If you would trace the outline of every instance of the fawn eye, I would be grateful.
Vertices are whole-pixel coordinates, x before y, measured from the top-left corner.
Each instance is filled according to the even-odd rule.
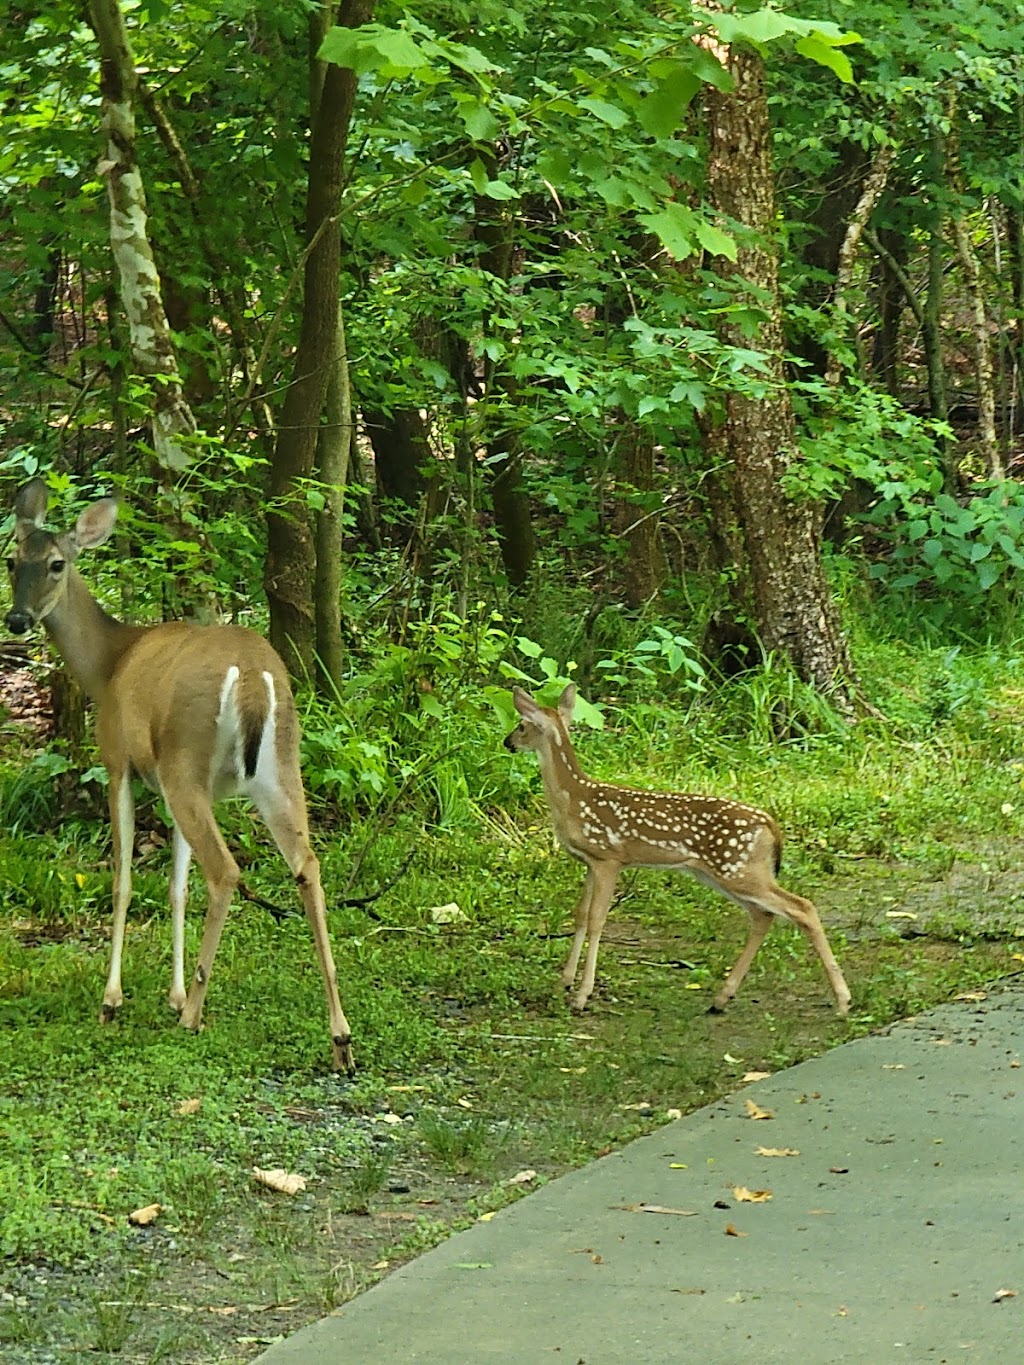
[[[65,569],[65,560],[58,559],[51,562],[49,567],[51,573],[59,575]]]

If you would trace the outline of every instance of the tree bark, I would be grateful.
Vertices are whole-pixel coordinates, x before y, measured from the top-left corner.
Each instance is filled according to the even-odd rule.
[[[779,290],[777,248],[774,238],[775,202],[770,128],[762,59],[756,53],[734,47],[722,58],[736,85],[730,94],[708,87],[706,100],[709,128],[709,193],[715,208],[750,230],[739,237],[737,260],[733,266],[720,257],[721,272],[755,290],[765,317],[755,338],[723,314],[722,340],[733,346],[754,346],[768,357],[771,385],[760,399],[737,393],[727,394],[721,419],[706,430],[707,449],[727,495],[745,565],[740,566],[739,582],[749,581],[749,600],[737,602],[740,614],[752,620],[765,649],[786,654],[801,677],[832,697],[843,710],[853,710],[853,668],[825,577],[820,551],[821,508],[786,495],[782,482],[796,451],[795,423],[784,375],[782,317]]]
[[[960,203],[950,217],[950,226],[961,268],[971,313],[974,369],[977,392],[978,439],[988,478],[998,480],[1006,478],[1006,467],[997,437],[995,417],[995,389],[989,333],[989,325],[981,279],[981,269],[965,219],[963,207],[963,189],[959,158],[959,145],[956,126],[957,101],[953,93],[945,101],[950,130],[946,139],[946,173],[948,182]]]
[[[343,185],[343,165],[357,86],[356,72],[328,63],[311,131],[305,229],[307,248],[299,342],[277,434],[268,483],[268,546],[264,578],[270,613],[269,636],[292,675],[299,678],[313,676],[315,633],[313,589],[316,575],[314,540],[303,485],[313,473],[318,431],[335,353],[340,288],[341,242],[338,221]],[[342,0],[336,21],[339,26],[356,27],[370,20],[373,0]]]
[[[338,310],[335,364],[329,379],[325,403],[325,420],[319,431],[316,468],[324,503],[317,513],[315,534],[316,572],[314,598],[318,689],[329,696],[338,692],[343,681],[344,657],[340,612],[344,499],[353,434],[352,403],[343,313]]]
[[[895,150],[890,144],[880,149],[866,177],[857,204],[846,228],[838,257],[835,282],[832,293],[832,307],[836,323],[847,314],[846,296],[851,285],[858,247],[869,220],[884,190],[894,157]],[[833,352],[829,357],[825,374],[826,384],[837,385],[841,376],[842,365],[837,353]]]
[[[106,148],[98,169],[106,179],[111,212],[111,244],[119,276],[121,298],[128,321],[132,355],[139,372],[157,378],[153,388],[153,446],[158,464],[165,473],[179,473],[191,460],[187,442],[196,430],[196,423],[183,390],[148,233],[148,221],[145,192],[136,152],[135,112],[138,78],[119,0],[89,0],[90,19],[100,47],[101,126]]]

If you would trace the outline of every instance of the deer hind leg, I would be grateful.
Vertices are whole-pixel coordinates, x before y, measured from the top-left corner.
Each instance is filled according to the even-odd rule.
[[[780,887],[772,878],[764,885],[740,894],[727,892],[748,910],[755,925],[751,939],[729,977],[715,1004],[719,1007],[731,999],[769,927],[774,915],[793,923],[804,933],[823,965],[840,1016],[846,1016],[850,1010],[851,994],[829,944],[817,911],[812,902]],[[756,925],[760,916],[766,917],[757,943],[753,943],[757,930]],[[727,993],[731,983],[733,991]]]
[[[779,913],[797,925],[807,937],[823,966],[835,999],[838,1014],[845,1017],[849,1012],[851,1001],[851,993],[828,941],[815,906],[808,900],[775,885],[772,889],[773,896],[779,907]]]
[[[118,772],[110,771],[109,798],[114,868],[113,911],[110,965],[99,1018],[102,1023],[112,1021],[122,1002],[121,968],[127,911],[131,897],[132,863],[134,836],[134,802],[129,769]]]
[[[180,1016],[180,1025],[193,1030],[200,1029],[205,997],[213,964],[233,894],[240,878],[239,869],[225,843],[214,818],[211,803],[200,784],[192,781],[173,782],[162,776],[161,783],[179,839],[193,851],[207,886],[207,908],[197,965]],[[175,872],[180,872],[184,858],[175,847]]]
[[[587,930],[590,905],[593,889],[593,872],[588,865],[584,885],[574,915],[575,933],[570,952],[562,970],[561,981],[564,988],[568,991],[573,986]]]
[[[587,951],[581,985],[571,1004],[573,1012],[583,1011],[593,991],[600,939],[612,901],[619,870],[618,863],[598,863],[591,867],[590,874],[591,887],[586,928],[587,938]]]
[[[296,765],[287,783],[272,784],[265,780],[249,784],[249,793],[259,810],[296,881],[312,933],[325,990],[332,1041],[334,1070],[354,1071],[350,1029],[340,1003],[336,969],[331,948],[319,864],[309,842],[308,823],[300,776]]]
[[[173,825],[172,869],[169,889],[172,923],[172,983],[168,998],[170,1007],[180,1015],[184,1008],[186,1000],[186,991],[184,977],[184,930],[188,888],[188,873],[193,851],[178,827]]]

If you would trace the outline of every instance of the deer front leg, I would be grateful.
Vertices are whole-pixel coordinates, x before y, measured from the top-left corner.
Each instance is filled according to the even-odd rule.
[[[122,1002],[121,969],[127,910],[131,896],[131,873],[134,833],[134,801],[131,784],[130,772],[126,770],[110,773],[109,798],[114,868],[113,907],[110,965],[99,1018],[102,1024],[113,1020]]]
[[[584,885],[574,915],[575,933],[570,952],[562,971],[561,980],[563,987],[568,991],[573,985],[586,934],[593,886],[593,873],[588,865]]]
[[[599,945],[602,932],[613,897],[619,870],[618,863],[600,863],[591,867],[591,891],[589,902],[587,929],[587,952],[582,983],[571,1004],[573,1012],[580,1012],[585,1008],[594,988]]]

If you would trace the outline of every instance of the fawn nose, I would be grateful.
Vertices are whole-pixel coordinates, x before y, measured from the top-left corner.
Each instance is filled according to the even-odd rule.
[[[6,617],[6,624],[9,630],[18,636],[30,630],[33,624],[33,619],[29,613],[15,609],[9,612]]]
[[[513,742],[514,732],[512,734],[508,735],[503,742],[504,747],[510,752],[516,752],[515,746]]]

